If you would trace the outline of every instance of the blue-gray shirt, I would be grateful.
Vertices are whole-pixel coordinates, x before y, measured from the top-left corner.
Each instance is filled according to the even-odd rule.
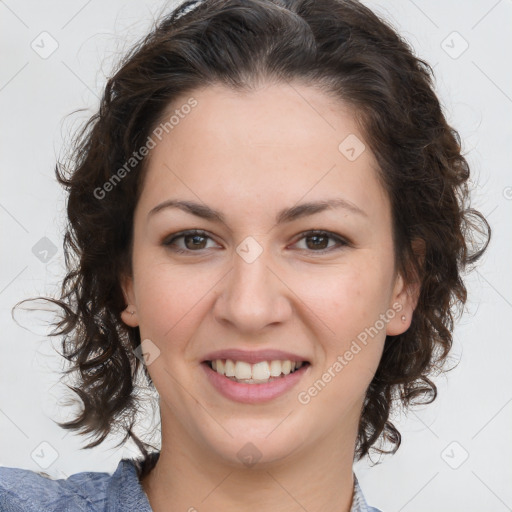
[[[153,512],[139,479],[140,465],[139,460],[123,459],[119,463],[113,475],[105,472],[81,472],[64,479],[53,480],[30,470],[5,467],[0,467],[0,512],[98,512],[102,511],[113,512]],[[354,473],[354,497],[350,512],[382,512],[378,509],[367,505],[357,479]],[[158,459],[158,453],[151,454]]]

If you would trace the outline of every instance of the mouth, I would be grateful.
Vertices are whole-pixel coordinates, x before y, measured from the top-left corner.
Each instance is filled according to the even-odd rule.
[[[256,384],[265,384],[282,379],[310,365],[309,361],[277,360],[260,361],[252,364],[245,361],[238,361],[230,359],[215,359],[211,360],[206,360],[202,363],[210,368],[213,372],[234,382],[253,385]]]
[[[206,379],[219,394],[231,401],[253,405],[271,401],[289,392],[308,374],[311,364],[307,361],[276,360],[264,361],[260,360],[252,364],[245,361],[238,361],[231,359],[209,359],[202,362],[200,366],[204,371]]]

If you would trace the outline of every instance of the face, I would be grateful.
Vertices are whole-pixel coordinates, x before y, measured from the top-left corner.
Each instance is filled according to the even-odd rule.
[[[323,447],[328,454],[342,446],[352,455],[364,396],[380,361],[386,334],[397,335],[408,328],[413,306],[402,278],[395,273],[390,202],[377,177],[376,162],[348,107],[307,85],[270,85],[249,93],[238,93],[217,85],[197,90],[173,103],[171,111],[189,112],[165,132],[152,150],[142,192],[134,214],[133,274],[122,281],[128,308],[121,316],[129,326],[138,326],[149,356],[148,370],[160,396],[163,443],[172,438],[204,458],[241,466],[244,449],[264,463],[299,458]],[[249,362],[278,360],[305,361],[299,370],[268,384],[236,382],[215,372],[205,361],[232,358],[240,375],[249,368],[251,378],[267,376],[265,364],[249,366]],[[163,205],[170,200],[196,203],[201,209],[172,206]],[[299,208],[305,203],[338,201],[328,208]],[[192,96],[197,103],[193,108],[181,108]],[[268,365],[285,371],[287,363]]]

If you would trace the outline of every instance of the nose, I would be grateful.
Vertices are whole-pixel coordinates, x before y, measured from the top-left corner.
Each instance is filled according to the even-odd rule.
[[[237,253],[234,254],[233,268],[220,283],[221,288],[214,305],[214,314],[217,321],[236,329],[241,333],[249,334],[263,330],[268,326],[282,324],[291,318],[293,310],[291,302],[291,292],[273,261],[267,250],[263,251],[254,261],[246,260]]]

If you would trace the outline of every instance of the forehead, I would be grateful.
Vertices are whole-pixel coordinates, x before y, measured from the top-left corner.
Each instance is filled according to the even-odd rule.
[[[199,200],[219,209],[226,205],[248,213],[259,203],[278,210],[284,205],[295,204],[302,199],[310,201],[340,196],[356,204],[375,217],[383,216],[382,210],[389,208],[388,199],[377,178],[377,164],[349,107],[315,88],[298,84],[265,85],[251,92],[240,92],[218,85],[195,90],[176,99],[164,116],[164,122],[174,114],[174,124],[162,132],[161,139],[151,151],[141,199],[141,207],[147,211],[159,202],[176,197]],[[195,103],[193,108],[183,107]]]

